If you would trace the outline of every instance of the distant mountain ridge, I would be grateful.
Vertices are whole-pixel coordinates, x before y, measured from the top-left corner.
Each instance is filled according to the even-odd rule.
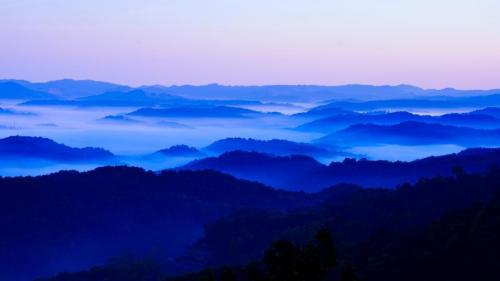
[[[110,160],[115,156],[110,152],[101,148],[86,147],[84,148],[74,148],[61,144],[57,143],[50,139],[39,137],[15,136],[0,139],[0,155],[5,161],[11,158],[18,159],[39,159],[52,161],[69,162],[84,162],[106,160]]]
[[[135,89],[158,94],[172,95],[190,99],[226,99],[255,100],[269,102],[318,102],[336,99],[337,100],[359,99],[361,100],[394,99],[442,96],[458,97],[488,95],[500,93],[499,89],[487,90],[461,90],[449,88],[445,89],[423,89],[418,87],[407,85],[382,86],[353,84],[349,85],[330,86],[310,85],[277,85],[255,86],[229,86],[214,84],[195,86],[190,85],[176,86],[142,86],[134,88],[127,86],[98,81],[65,79],[40,83],[34,83],[27,81],[10,79],[12,80],[0,80],[6,82],[12,82],[32,90],[44,92],[60,98],[73,99],[97,95],[112,91],[125,92]]]
[[[317,101],[323,101],[331,99],[360,99],[371,100],[382,99],[413,98],[421,96],[463,96],[486,95],[500,93],[500,90],[458,90],[450,88],[438,90],[434,89],[426,90],[418,87],[407,85],[384,86],[364,85],[357,84],[333,86],[305,85],[277,85],[255,86],[227,86],[216,84],[199,86],[189,86],[191,85],[180,86],[162,87],[164,91],[171,94],[185,97],[205,99],[209,98],[230,99],[237,97],[241,99],[246,99],[266,101],[296,102]]]
[[[337,130],[344,129],[352,125],[363,124],[386,125],[395,125],[404,122],[436,123],[436,124],[465,127],[495,129],[500,128],[500,119],[495,116],[490,115],[485,111],[473,111],[475,112],[461,114],[457,113],[440,115],[441,116],[419,115],[406,112],[368,113],[350,113],[334,115],[307,123],[299,126],[295,129],[302,131],[314,131],[331,133]]]
[[[128,117],[123,115],[108,115],[104,117],[97,120],[97,121],[102,122],[106,122],[118,124],[139,124],[143,123],[139,121]]]
[[[238,150],[243,151],[264,153],[278,156],[297,155],[306,155],[311,157],[324,158],[340,156],[348,156],[350,154],[321,147],[313,144],[294,142],[286,140],[277,139],[265,140],[260,140],[249,138],[226,138],[215,142],[204,148],[204,150],[214,153],[220,154]]]
[[[175,145],[168,148],[157,151],[156,154],[160,154],[165,156],[176,157],[200,157],[205,155],[205,154],[196,148],[185,145]]]
[[[165,108],[142,108],[126,114],[132,116],[152,117],[193,118],[249,118],[267,115],[279,115],[277,112],[276,114],[270,113],[264,113],[252,110],[235,107],[223,106],[179,106],[181,107]]]
[[[498,118],[500,118],[500,108],[498,107],[489,107],[485,108],[471,112],[471,114],[487,115],[492,116]]]
[[[450,144],[462,145],[467,147],[490,146],[500,146],[500,129],[491,130],[477,129],[444,125],[432,123],[425,123],[409,121],[393,125],[357,124],[340,131],[330,134],[317,140],[318,143],[335,144],[347,144],[353,146],[389,144],[408,145]]]
[[[102,94],[98,95],[83,97],[77,100],[79,101],[88,102],[101,102],[113,104],[128,103],[135,105],[141,104],[146,105],[154,105],[162,102],[175,101],[180,101],[185,99],[177,96],[166,94],[158,94],[147,92],[138,88],[133,90],[124,92],[122,91],[114,91],[106,92]]]
[[[87,107],[128,107],[151,106],[155,106],[164,103],[184,104],[189,103],[186,99],[166,94],[155,94],[146,92],[142,90],[134,90],[126,91],[123,90],[119,91],[113,91],[107,92],[97,95],[88,96],[75,99],[59,99],[55,98],[51,99],[33,100],[28,101],[21,104],[27,106],[64,106]]]
[[[31,116],[35,115],[34,113],[28,112],[19,111],[7,108],[1,108],[0,106],[0,115],[16,115],[27,116]]]
[[[463,108],[472,108],[495,107],[500,106],[500,90],[491,90],[489,91],[481,91],[481,93],[473,91],[469,92],[466,91],[462,93],[475,93],[478,95],[452,95],[454,96],[446,95],[447,91],[441,92],[433,92],[436,96],[421,96],[410,98],[406,98],[398,97],[390,99],[354,100],[356,101],[340,100],[340,99],[331,101],[313,109],[317,111],[324,110],[328,108],[340,108],[351,111],[369,111],[390,109],[401,110],[410,108],[417,109],[437,109],[442,108],[446,109]]]
[[[12,82],[0,82],[0,99],[28,99],[32,100],[37,99],[50,99],[55,97],[48,93],[40,91],[30,89],[16,83]]]
[[[46,82],[35,83],[24,80],[0,80],[0,82],[4,81],[13,82],[32,90],[44,92],[50,94],[54,97],[65,99],[72,99],[101,94],[110,91],[130,91],[132,88],[122,85],[105,82],[88,80],[61,79],[63,80],[57,80]]]

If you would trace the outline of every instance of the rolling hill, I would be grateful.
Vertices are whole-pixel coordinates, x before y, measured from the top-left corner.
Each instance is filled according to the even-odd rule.
[[[490,130],[476,129],[464,127],[448,126],[439,124],[415,122],[411,121],[388,126],[369,124],[361,124],[353,125],[343,130],[328,135],[317,140],[316,143],[321,143],[335,145],[348,145],[352,146],[375,145],[391,144],[406,145],[454,144],[468,147],[491,146],[496,146],[500,145],[500,129]]]
[[[205,170],[209,169],[227,173],[239,178],[261,182],[274,187],[290,190],[311,192],[318,191],[330,186],[341,183],[356,184],[368,187],[386,187],[391,188],[406,182],[412,183],[423,177],[446,176],[451,175],[453,167],[460,166],[470,172],[481,172],[492,166],[500,164],[500,149],[468,149],[459,153],[435,157],[430,157],[409,162],[372,161],[364,159],[358,160],[348,158],[341,162],[332,162],[328,165],[324,165],[307,156],[292,156],[282,157],[252,152],[237,151],[225,153],[217,157],[211,157],[195,161],[178,169],[185,170]]]
[[[215,142],[204,148],[206,151],[217,154],[222,154],[224,153],[238,150],[243,151],[264,153],[278,156],[297,155],[304,155],[317,158],[327,158],[343,156],[349,156],[349,154],[315,145],[306,143],[301,143],[278,139],[266,140],[259,140],[248,138],[226,138]]]
[[[13,159],[32,159],[45,160],[59,162],[89,162],[109,160],[113,159],[114,155],[110,152],[100,148],[87,147],[83,148],[73,148],[46,138],[22,136],[12,136],[0,140],[0,156],[2,157],[2,161],[9,161]]]
[[[54,96],[46,92],[35,90],[30,89],[13,82],[0,82],[0,99],[5,99],[26,100],[45,99],[49,99],[54,98]]]
[[[45,176],[31,177],[0,178],[0,279],[6,281],[31,280],[36,277],[49,276],[58,272],[80,270],[92,265],[105,263],[109,258],[127,251],[141,255],[158,250],[170,257],[183,251],[200,236],[204,224],[242,208],[256,208],[280,210],[308,207],[322,202],[320,197],[274,190],[261,184],[238,180],[230,176],[214,172],[167,172],[157,173],[129,167],[105,167],[86,172],[64,171]]]
[[[272,114],[277,115],[272,113],[263,113],[256,111],[241,108],[224,106],[180,106],[182,107],[164,108],[143,108],[126,114],[131,116],[154,117],[187,118],[250,118],[268,115]]]
[[[307,123],[297,127],[296,129],[302,131],[314,131],[327,133],[331,133],[337,130],[344,129],[352,125],[363,124],[388,125],[394,125],[405,122],[433,123],[437,124],[462,127],[467,127],[483,129],[495,129],[500,128],[500,119],[490,115],[474,113],[460,114],[445,114],[440,116],[418,115],[406,112],[395,112],[387,113],[352,113],[348,114],[334,115]]]

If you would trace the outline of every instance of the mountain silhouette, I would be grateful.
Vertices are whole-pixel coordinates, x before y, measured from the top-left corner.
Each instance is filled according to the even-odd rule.
[[[200,157],[205,155],[205,154],[194,147],[192,147],[185,145],[175,145],[168,148],[157,151],[156,154],[160,154],[165,156],[174,157]]]
[[[137,90],[125,91],[121,90],[119,91],[106,92],[98,95],[83,97],[76,99],[55,99],[33,100],[22,103],[21,105],[32,106],[62,106],[85,107],[132,107],[155,106],[163,103],[172,102],[175,104],[183,104],[189,102],[182,98],[170,95],[164,95],[149,93],[142,90]]]
[[[500,106],[500,90],[479,91],[462,91],[467,95],[457,96],[452,96],[447,94],[455,94],[461,92],[456,90],[446,92],[444,91],[424,92],[435,94],[430,96],[420,96],[411,98],[398,97],[394,98],[371,100],[338,100],[332,101],[312,109],[317,111],[324,110],[328,108],[340,108],[351,111],[368,111],[394,109],[399,110],[407,108],[437,109],[480,108],[496,106]]]
[[[29,89],[18,84],[13,82],[0,82],[0,99],[18,99],[23,100],[30,99],[50,99],[55,97],[48,93],[40,91]]]
[[[123,115],[109,115],[97,120],[99,121],[110,122],[120,124],[141,124],[142,122]]]
[[[46,82],[33,83],[25,80],[2,80],[16,83],[32,90],[46,92],[59,98],[66,99],[71,99],[95,95],[101,94],[110,91],[130,91],[131,87],[106,82],[87,80],[61,79],[63,80],[57,80]]]
[[[0,106],[0,115],[16,115],[27,116],[31,116],[35,115],[34,113],[18,111],[16,110],[5,108],[1,108]]]
[[[153,117],[192,118],[250,118],[266,115],[268,114],[242,108],[223,106],[204,106],[200,107],[196,106],[183,106],[185,107],[161,108],[143,108],[127,114],[133,116]]]
[[[128,86],[99,81],[66,79],[39,83],[35,83],[23,80],[9,80],[0,80],[0,82],[12,82],[32,90],[49,93],[60,98],[73,99],[98,95],[108,92],[126,92],[136,89],[158,94],[173,95],[189,99],[212,100],[232,100],[237,99],[249,101],[284,102],[321,102],[336,99],[336,101],[347,100],[386,100],[391,99],[400,101],[385,105],[392,107],[411,104],[412,99],[416,100],[413,104],[417,107],[432,105],[418,100],[418,98],[434,100],[438,100],[434,105],[446,108],[451,106],[456,107],[471,102],[481,107],[492,106],[486,103],[495,100],[489,98],[485,100],[477,99],[466,100],[470,97],[491,95],[500,93],[499,89],[485,90],[461,90],[449,88],[445,89],[424,89],[409,85],[380,86],[355,84],[334,86],[306,85],[278,85],[256,86],[229,86],[214,84],[195,86],[191,85],[173,86],[164,86],[158,85],[133,88]],[[369,105],[361,105],[356,102],[341,103],[340,107],[350,110],[362,110],[356,108],[368,108],[379,107],[376,102]],[[446,104],[445,99],[454,99],[453,104]]]
[[[348,85],[332,86],[308,85],[278,85],[256,86],[228,86],[215,84],[196,86],[188,85],[167,87],[159,86],[155,87],[158,91],[187,98],[198,99],[233,99],[238,96],[238,99],[280,102],[320,102],[333,99],[344,100],[361,99],[365,100],[384,99],[411,99],[419,97],[431,98],[435,96],[444,97],[442,96],[457,97],[485,95],[491,95],[496,93],[500,93],[500,90],[459,90],[450,88],[439,90],[429,89],[429,90],[409,85],[381,86],[352,84]]]
[[[452,177],[424,179],[413,185],[405,185],[395,190],[365,189],[353,186],[336,186],[323,195],[329,198],[324,205],[307,210],[299,210],[286,213],[272,212],[240,212],[207,225],[204,237],[195,244],[192,254],[203,253],[199,258],[205,262],[205,266],[214,269],[224,266],[238,266],[258,259],[273,241],[285,239],[301,244],[310,239],[316,229],[328,229],[335,239],[339,263],[347,263],[355,266],[357,272],[368,280],[442,280],[442,276],[454,276],[443,280],[475,280],[474,275],[464,279],[460,278],[460,272],[476,272],[477,276],[489,276],[483,272],[497,272],[492,276],[499,277],[500,273],[495,265],[498,260],[495,249],[500,249],[499,241],[496,235],[500,226],[500,203],[498,199],[500,171],[494,168],[483,174],[458,174]],[[486,210],[483,205],[496,198],[496,202]],[[183,281],[195,280],[186,275]],[[482,278],[478,280],[495,280],[495,278]],[[496,215],[490,217],[492,209]]]
[[[492,116],[498,118],[500,118],[500,108],[496,107],[489,107],[471,112],[471,114],[487,115]]]
[[[341,108],[333,107],[328,107],[324,108],[318,107],[319,108],[314,108],[309,110],[305,112],[298,113],[291,115],[294,117],[315,118],[322,118],[337,115],[348,115],[352,114],[355,115],[358,113],[351,111],[345,110]]]
[[[64,171],[45,176],[31,177],[0,178],[0,259],[0,279],[6,281],[31,280],[36,277],[49,276],[58,272],[79,270],[102,263],[124,251],[129,251],[142,255],[152,250],[164,252],[169,257],[183,251],[200,236],[203,225],[241,208],[258,208],[280,210],[311,207],[322,202],[320,197],[274,190],[261,184],[238,180],[230,176],[208,171],[196,172],[166,172],[158,173],[130,167],[105,167],[86,172]]]
[[[152,106],[171,101],[179,102],[185,100],[185,99],[176,96],[165,94],[160,94],[150,93],[143,90],[134,89],[135,90],[124,92],[121,91],[107,92],[99,95],[84,97],[77,100],[83,105],[88,104],[99,104],[103,106]]]
[[[223,154],[217,157],[211,157],[195,161],[179,168],[183,170],[204,170],[208,169],[215,170],[230,174],[236,177],[261,182],[279,188],[283,188],[289,190],[303,191],[304,190],[310,191],[319,190],[319,186],[324,187],[323,182],[319,185],[316,179],[305,179],[316,171],[326,168],[311,157],[296,155],[280,157],[254,152],[234,151]],[[313,186],[317,187],[314,190]]]
[[[500,129],[490,130],[476,129],[464,127],[449,126],[438,124],[415,122],[412,121],[388,126],[369,124],[363,124],[353,125],[343,130],[328,135],[317,140],[318,143],[322,143],[336,145],[340,144],[354,146],[385,144],[414,145],[447,144],[454,144],[471,147],[484,146],[495,146],[500,144]]]
[[[280,156],[293,155],[305,155],[320,158],[325,158],[339,156],[346,156],[349,154],[336,151],[311,144],[294,142],[286,140],[275,139],[269,140],[259,140],[248,138],[227,138],[225,139],[219,140],[211,144],[203,149],[212,153],[219,154],[238,150],[243,151],[256,152]]]
[[[280,157],[254,152],[237,151],[225,153],[217,157],[211,157],[195,161],[179,168],[183,170],[202,170],[211,169],[230,174],[239,178],[261,182],[274,187],[290,190],[312,192],[321,190],[329,186],[341,183],[356,184],[369,187],[393,187],[406,182],[414,182],[422,177],[445,176],[450,175],[453,167],[458,165],[470,172],[481,172],[494,165],[500,164],[500,149],[468,149],[459,153],[435,157],[430,157],[409,162],[373,161],[364,159],[358,160],[348,158],[341,162],[332,162],[328,165],[321,164],[312,158],[305,156],[294,156]]]
[[[83,148],[75,148],[54,142],[55,141],[45,138],[39,137],[17,136],[12,136],[0,140],[0,154],[3,160],[14,159],[37,159],[61,162],[88,162],[106,160],[110,160],[115,156],[110,152],[100,148],[87,147]]]
[[[389,113],[369,113],[367,114],[355,113],[336,115],[331,116],[310,122],[295,128],[301,131],[313,131],[329,133],[346,128],[352,125],[361,124],[390,125],[394,125],[405,122],[409,122],[432,123],[452,126],[495,129],[500,128],[500,119],[490,115],[474,113],[475,114],[447,114],[439,116],[419,115],[406,112],[393,112]]]

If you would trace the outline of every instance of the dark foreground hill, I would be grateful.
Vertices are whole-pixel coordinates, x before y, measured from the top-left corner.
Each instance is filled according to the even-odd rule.
[[[444,277],[459,276],[459,272],[481,272],[481,264],[484,263],[483,276],[490,272],[500,273],[497,267],[500,257],[494,251],[500,247],[500,221],[495,221],[500,215],[500,203],[497,199],[489,210],[476,206],[474,211],[468,210],[461,213],[455,213],[464,208],[468,209],[477,204],[485,204],[497,195],[500,188],[500,170],[495,169],[484,175],[471,175],[459,173],[454,177],[423,180],[413,186],[406,185],[394,190],[372,189],[362,189],[355,187],[341,187],[337,194],[333,193],[325,205],[315,210],[284,213],[275,212],[247,213],[234,214],[206,227],[204,237],[197,242],[192,253],[201,252],[206,253],[203,257],[206,266],[236,265],[258,260],[273,241],[283,239],[304,243],[310,239],[318,229],[326,228],[334,235],[340,261],[345,264],[352,264],[366,280],[495,280],[491,279],[467,279],[439,278]],[[437,224],[430,225],[444,217],[447,217]],[[229,240],[232,247],[227,247]],[[439,275],[433,277],[433,272]],[[417,276],[405,277],[413,274]],[[451,211],[454,215],[448,216]],[[459,264],[462,268],[456,268]]]
[[[483,175],[465,173],[457,168],[453,177],[420,180],[416,185],[405,185],[395,190],[381,189],[364,189],[353,186],[338,186],[322,194],[329,198],[323,206],[306,210],[286,212],[252,211],[239,212],[206,226],[204,237],[198,241],[188,254],[199,263],[199,268],[209,267],[203,271],[166,280],[196,281],[201,280],[234,280],[238,281],[279,280],[340,280],[345,281],[364,280],[387,281],[408,280],[412,281],[471,280],[495,281],[499,279],[500,251],[500,169],[493,168]],[[156,281],[165,280],[154,262],[148,259],[125,262],[114,261],[108,265],[73,274],[61,274],[47,281],[95,281],[99,280],[120,281]],[[334,270],[320,275],[308,275],[308,279],[293,279],[293,272],[299,273],[305,270],[318,272],[317,266],[325,266],[319,261],[328,261]],[[334,249],[328,238],[317,244],[308,243],[320,229],[332,234]],[[292,279],[276,278],[285,275]],[[179,261],[189,260],[188,255]]]
[[[309,191],[318,190],[328,185],[324,178],[321,179],[309,178],[318,171],[323,171],[326,167],[310,157],[297,155],[287,156],[274,156],[256,152],[234,151],[225,153],[217,157],[211,157],[195,161],[180,168],[182,170],[215,170],[230,174],[236,177],[257,181],[276,187],[291,190],[296,190]]]
[[[319,203],[318,197],[274,190],[261,184],[238,180],[230,176],[214,172],[165,172],[157,174],[137,168],[121,167],[106,167],[83,173],[68,171],[45,176],[33,177],[0,178],[0,275],[0,280],[15,281],[54,274],[58,272],[80,270],[89,266],[106,262],[108,258],[126,251],[142,254],[150,251],[163,253],[169,257],[177,254],[198,238],[204,224],[242,208],[257,208],[283,210],[309,206]]]
[[[395,281],[403,279],[409,281],[432,280],[477,280],[492,281],[500,279],[500,257],[498,253],[500,249],[500,198],[498,194],[491,202],[480,204],[461,210],[449,213],[445,217],[420,231],[416,233],[377,235],[372,238],[355,253],[357,259],[352,261],[359,270],[359,274],[376,281]]]
[[[218,157],[212,157],[198,160],[180,168],[186,170],[200,170],[211,169],[227,173],[239,178],[257,181],[273,186],[289,190],[299,190],[309,192],[318,191],[326,187],[341,183],[357,184],[369,187],[394,187],[401,183],[417,181],[420,177],[447,176],[451,174],[451,169],[456,165],[461,166],[468,172],[481,172],[493,165],[500,165],[500,149],[469,149],[462,152],[443,156],[426,158],[409,162],[372,161],[364,159],[359,160],[347,159],[341,162],[332,162],[328,165],[324,165],[309,157],[296,155],[292,156],[280,157],[253,152],[236,151],[223,154]]]

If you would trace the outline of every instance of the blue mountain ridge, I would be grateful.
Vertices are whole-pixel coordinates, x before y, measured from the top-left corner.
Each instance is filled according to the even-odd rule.
[[[310,157],[300,155],[284,156],[276,156],[254,152],[238,151],[228,152],[216,157],[211,157],[194,161],[184,166],[177,168],[183,170],[215,170],[232,175],[239,178],[261,182],[271,186],[288,190],[312,192],[321,190],[326,187],[341,183],[356,184],[369,187],[393,187],[406,182],[414,182],[422,177],[445,176],[450,175],[453,166],[460,166],[470,172],[481,172],[495,165],[500,164],[500,149],[466,149],[459,153],[421,159],[409,162],[373,161],[364,159],[358,160],[347,158],[343,161],[339,162],[334,161],[327,165],[322,164]]]
[[[500,119],[491,115],[487,115],[487,111],[476,111],[469,113],[460,113],[446,114],[438,116],[420,115],[399,111],[399,112],[365,113],[353,113],[333,115],[304,124],[294,129],[301,131],[314,131],[327,133],[331,133],[337,130],[344,129],[352,125],[361,124],[390,125],[395,125],[399,123],[410,121],[424,123],[432,123],[444,125],[485,129],[493,129],[500,128]]]
[[[0,140],[0,155],[4,160],[13,159],[40,159],[61,162],[90,162],[95,161],[110,160],[114,158],[114,155],[110,152],[101,148],[86,147],[84,148],[74,148],[58,143],[46,138],[39,137],[17,136],[12,136]]]
[[[500,129],[488,130],[444,125],[432,123],[425,123],[409,121],[393,125],[357,124],[315,140],[316,143],[320,143],[334,145],[347,145],[352,146],[375,145],[389,144],[408,145],[452,144],[469,147],[488,146],[496,146],[500,145]]]

